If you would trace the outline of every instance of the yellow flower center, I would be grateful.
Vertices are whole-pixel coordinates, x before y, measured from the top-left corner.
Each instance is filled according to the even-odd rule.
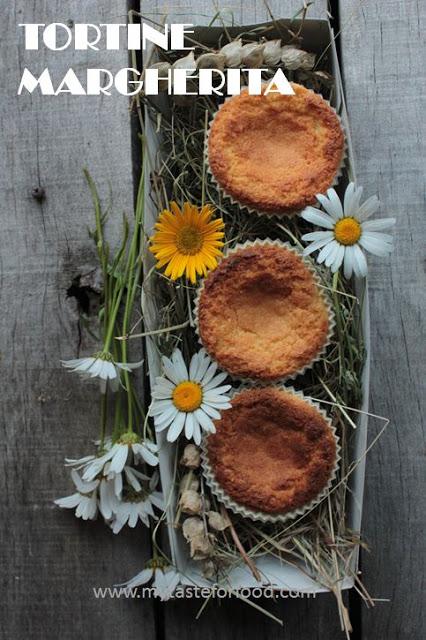
[[[193,226],[187,225],[178,230],[176,238],[176,244],[178,249],[182,254],[189,255],[195,255],[201,250],[203,243],[203,236],[199,229]]]
[[[334,230],[335,239],[341,244],[346,246],[353,245],[357,243],[361,236],[362,230],[360,223],[356,219],[352,217],[345,217],[338,220],[335,225]]]
[[[176,386],[173,392],[173,403],[179,411],[186,412],[193,412],[201,406],[202,400],[202,390],[200,385],[194,382],[189,381],[185,381]]]

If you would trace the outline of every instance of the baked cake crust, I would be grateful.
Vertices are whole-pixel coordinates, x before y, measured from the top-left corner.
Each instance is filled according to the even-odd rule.
[[[312,273],[299,255],[284,246],[268,244],[248,246],[240,249],[223,259],[204,281],[198,304],[198,326],[201,342],[209,354],[224,369],[236,377],[254,379],[267,382],[294,375],[314,360],[327,342],[329,329],[329,312],[323,296],[315,281]]]
[[[227,194],[239,202],[262,212],[290,214],[316,203],[316,194],[325,192],[332,184],[341,164],[344,148],[344,135],[337,115],[322,97],[300,85],[291,83],[296,95],[289,96],[273,93],[259,96],[251,95],[246,91],[227,100],[216,114],[211,126],[208,145],[209,165],[215,179]]]
[[[216,479],[226,493],[239,504],[255,510],[271,514],[284,514],[307,505],[326,487],[336,463],[336,442],[329,424],[317,409],[295,394],[273,387],[242,390],[232,401],[232,407],[223,413],[220,420],[215,421],[216,433],[209,436],[207,443],[209,461]]]

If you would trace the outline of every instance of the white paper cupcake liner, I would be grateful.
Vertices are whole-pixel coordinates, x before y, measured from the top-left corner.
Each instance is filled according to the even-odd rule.
[[[284,212],[273,212],[263,211],[237,200],[222,187],[218,182],[211,169],[209,159],[209,138],[212,125],[218,113],[225,103],[234,98],[236,96],[232,96],[225,99],[211,119],[209,125],[205,138],[204,153],[204,159],[207,171],[213,184],[221,196],[223,200],[227,201],[250,214],[254,214],[261,217],[265,216],[271,218],[276,218],[282,220],[288,217],[293,217],[300,214],[304,209],[296,209]],[[343,173],[347,157],[347,134],[341,118],[329,101],[322,98],[325,102],[335,114],[339,121],[344,139],[344,144],[340,163],[333,180],[328,188],[333,187],[337,185]]]
[[[240,504],[227,494],[215,477],[214,471],[210,463],[208,453],[208,441],[209,435],[205,435],[201,443],[201,461],[203,473],[207,484],[212,492],[221,503],[228,509],[234,513],[246,518],[264,523],[284,523],[307,514],[307,512],[312,510],[327,497],[339,469],[339,463],[341,458],[340,453],[341,449],[338,436],[330,418],[324,410],[315,402],[308,398],[301,392],[296,390],[292,387],[281,385],[272,384],[268,387],[280,388],[287,392],[297,396],[316,409],[326,421],[334,438],[336,447],[336,454],[335,463],[327,483],[317,496],[303,506],[292,511],[281,514],[272,514],[254,510]],[[254,387],[248,387],[242,385],[233,392],[233,398],[237,396],[245,389]]]
[[[224,365],[216,360],[203,343],[200,333],[199,324],[199,305],[204,286],[205,281],[208,276],[201,281],[194,300],[194,313],[195,329],[198,339],[199,344],[204,348],[212,360],[217,364],[219,369],[227,372],[231,379],[240,383],[250,386],[255,384],[259,386],[268,386],[272,384],[283,384],[300,376],[313,367],[313,365],[321,359],[331,342],[335,326],[335,318],[330,301],[322,286],[320,278],[312,262],[308,259],[295,247],[286,242],[279,240],[273,240],[269,239],[258,239],[237,244],[231,249],[227,249],[224,253],[222,260],[239,251],[254,246],[276,246],[285,248],[293,252],[300,258],[312,274],[315,283],[327,309],[329,322],[328,332],[325,340],[321,348],[313,358],[302,367],[296,371],[285,376],[281,376],[275,379],[263,380],[254,377],[250,378],[234,374],[228,371]]]

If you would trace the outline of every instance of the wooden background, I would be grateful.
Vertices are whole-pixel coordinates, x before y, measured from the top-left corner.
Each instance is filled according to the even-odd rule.
[[[90,274],[96,259],[86,231],[93,211],[82,176],[82,165],[88,165],[106,201],[111,187],[116,215],[110,222],[111,237],[117,234],[121,210],[132,211],[134,186],[133,131],[127,100],[119,95],[111,98],[16,96],[17,83],[26,65],[35,73],[48,66],[59,79],[69,66],[78,71],[88,66],[115,69],[127,66],[127,52],[25,52],[19,22],[125,22],[128,3],[124,0],[14,0],[2,11],[0,77],[2,83],[0,132],[1,354],[2,385],[1,490],[1,637],[8,640],[34,639],[139,638],[150,640],[227,637],[231,638],[331,640],[341,637],[334,600],[329,594],[312,599],[265,604],[284,620],[284,629],[236,601],[209,606],[198,623],[193,621],[199,602],[160,603],[140,600],[96,600],[92,594],[92,586],[109,586],[138,572],[149,553],[147,533],[143,528],[115,537],[102,524],[85,524],[51,505],[53,498],[70,493],[70,480],[62,465],[64,456],[84,454],[86,441],[97,433],[97,409],[89,390],[60,368],[59,361],[91,349],[86,337],[81,341],[76,301],[66,293],[74,278]],[[367,611],[354,593],[348,597],[355,637],[365,640],[415,640],[426,637],[424,599],[426,508],[424,408],[425,388],[425,260],[425,54],[426,4],[420,0],[342,0],[330,4],[342,30],[340,39],[341,59],[359,181],[369,195],[377,192],[382,202],[381,215],[398,217],[395,252],[390,260],[370,260],[370,278],[373,351],[371,397],[372,411],[391,418],[392,423],[368,459],[363,528],[372,553],[362,552],[361,567],[365,584],[373,597],[388,600]],[[216,10],[211,0],[142,1],[143,14],[168,12],[180,22],[206,23]],[[236,21],[249,23],[269,18],[262,0],[231,0],[215,4],[233,9]],[[277,17],[288,17],[301,7],[301,0],[268,0]],[[325,2],[317,0],[309,13],[313,17],[325,17]],[[41,204],[31,196],[33,187],[45,188],[46,198]],[[371,424],[372,437],[380,425]]]

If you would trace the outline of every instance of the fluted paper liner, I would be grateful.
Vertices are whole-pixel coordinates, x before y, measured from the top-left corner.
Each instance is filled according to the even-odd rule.
[[[232,205],[237,206],[248,213],[266,217],[282,219],[288,217],[292,217],[301,213],[305,209],[296,209],[283,212],[269,212],[260,210],[238,200],[230,194],[220,185],[211,169],[209,159],[209,138],[212,125],[216,116],[220,110],[227,101],[231,100],[236,96],[230,96],[224,100],[212,117],[209,124],[205,139],[204,153],[204,157],[207,171],[215,187],[221,195],[224,200],[228,200]],[[339,180],[342,175],[347,157],[347,135],[340,116],[337,113],[328,100],[322,98],[325,102],[335,114],[339,121],[344,139],[344,144],[342,152],[342,157],[333,180],[328,188],[334,187],[338,184]]]
[[[271,384],[267,386],[282,389],[303,399],[306,403],[311,405],[320,413],[327,423],[335,441],[336,447],[336,456],[334,466],[327,483],[317,496],[305,505],[292,511],[280,514],[272,514],[254,510],[240,504],[227,494],[216,479],[212,466],[210,465],[208,453],[208,441],[209,435],[204,436],[201,445],[201,458],[203,473],[207,483],[212,492],[225,507],[235,513],[245,518],[266,523],[283,523],[287,521],[304,515],[309,511],[316,507],[328,494],[335,479],[339,468],[340,454],[340,445],[336,430],[327,414],[318,404],[307,397],[301,392],[297,391],[292,387]],[[233,397],[237,396],[244,390],[251,387],[247,387],[243,384],[234,392]]]
[[[311,273],[327,309],[329,322],[328,332],[324,343],[315,356],[302,367],[293,373],[270,380],[265,381],[257,377],[249,378],[230,373],[223,364],[217,361],[209,352],[202,341],[199,328],[199,306],[201,295],[204,289],[204,283],[207,276],[200,282],[194,302],[194,310],[195,330],[200,344],[205,348],[211,359],[217,363],[219,369],[227,372],[231,379],[247,385],[251,385],[256,384],[260,386],[267,386],[273,384],[283,384],[289,380],[294,380],[297,376],[302,375],[313,366],[315,362],[319,361],[324,354],[331,341],[334,332],[335,322],[334,313],[327,295],[321,285],[321,281],[315,268],[310,260],[304,257],[298,249],[288,243],[278,240],[273,240],[269,239],[257,239],[238,244],[224,253],[223,259],[224,259],[236,252],[254,246],[273,246],[282,247],[293,252],[300,258]]]

